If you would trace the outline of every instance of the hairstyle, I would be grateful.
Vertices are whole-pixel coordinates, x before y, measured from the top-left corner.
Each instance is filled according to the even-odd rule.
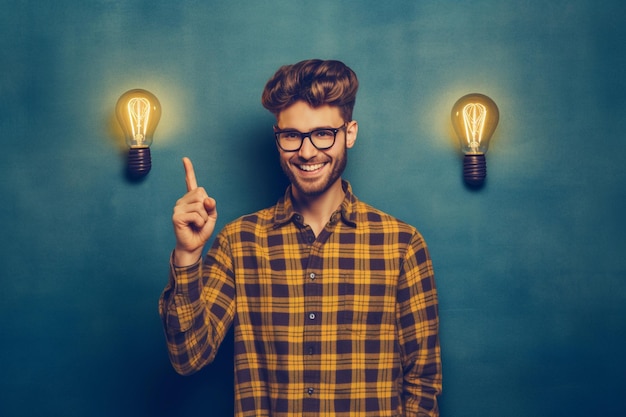
[[[345,121],[351,121],[358,88],[358,80],[356,74],[342,62],[334,60],[325,60],[313,59],[299,62],[295,64],[282,66],[267,83],[262,94],[262,105],[276,116],[297,101],[302,100],[315,108],[323,105],[338,106],[341,114]]]

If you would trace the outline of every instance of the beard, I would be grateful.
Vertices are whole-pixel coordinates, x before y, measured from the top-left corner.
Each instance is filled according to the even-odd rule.
[[[347,150],[345,147],[344,150],[334,161],[335,162],[330,173],[324,178],[320,178],[314,182],[308,181],[304,181],[295,174],[292,169],[298,169],[296,166],[290,165],[284,160],[281,157],[280,164],[282,169],[292,185],[297,190],[297,195],[306,198],[312,198],[317,197],[325,193],[336,181],[340,179],[347,165]]]

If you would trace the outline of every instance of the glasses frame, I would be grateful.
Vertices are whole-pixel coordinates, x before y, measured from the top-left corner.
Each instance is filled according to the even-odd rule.
[[[325,150],[329,149],[333,147],[336,141],[336,137],[338,132],[347,128],[347,123],[344,123],[343,125],[337,128],[318,128],[311,131],[303,133],[293,129],[281,130],[278,129],[278,126],[274,126],[274,133],[276,142],[278,147],[285,152],[296,152],[300,150],[304,143],[304,139],[308,137],[311,143],[316,149],[321,150]],[[293,149],[287,150],[282,147],[280,143],[279,135],[283,133],[292,133],[300,135],[300,144],[297,149]],[[320,147],[315,144],[312,138],[312,134],[318,131],[324,131],[324,130],[333,132],[333,139],[332,144],[326,147]]]

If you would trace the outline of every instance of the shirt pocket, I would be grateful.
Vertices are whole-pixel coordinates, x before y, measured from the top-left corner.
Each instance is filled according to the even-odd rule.
[[[383,273],[376,273],[357,271],[340,274],[338,323],[339,330],[348,331],[354,334],[378,334],[395,331],[395,287],[389,277]]]

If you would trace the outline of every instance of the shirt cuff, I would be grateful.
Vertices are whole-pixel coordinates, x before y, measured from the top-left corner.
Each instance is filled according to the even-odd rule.
[[[170,274],[171,284],[174,289],[174,294],[187,296],[191,302],[198,300],[200,295],[199,286],[202,273],[202,260],[200,257],[194,264],[183,267],[176,266],[173,261],[174,257],[173,251],[170,260]]]

